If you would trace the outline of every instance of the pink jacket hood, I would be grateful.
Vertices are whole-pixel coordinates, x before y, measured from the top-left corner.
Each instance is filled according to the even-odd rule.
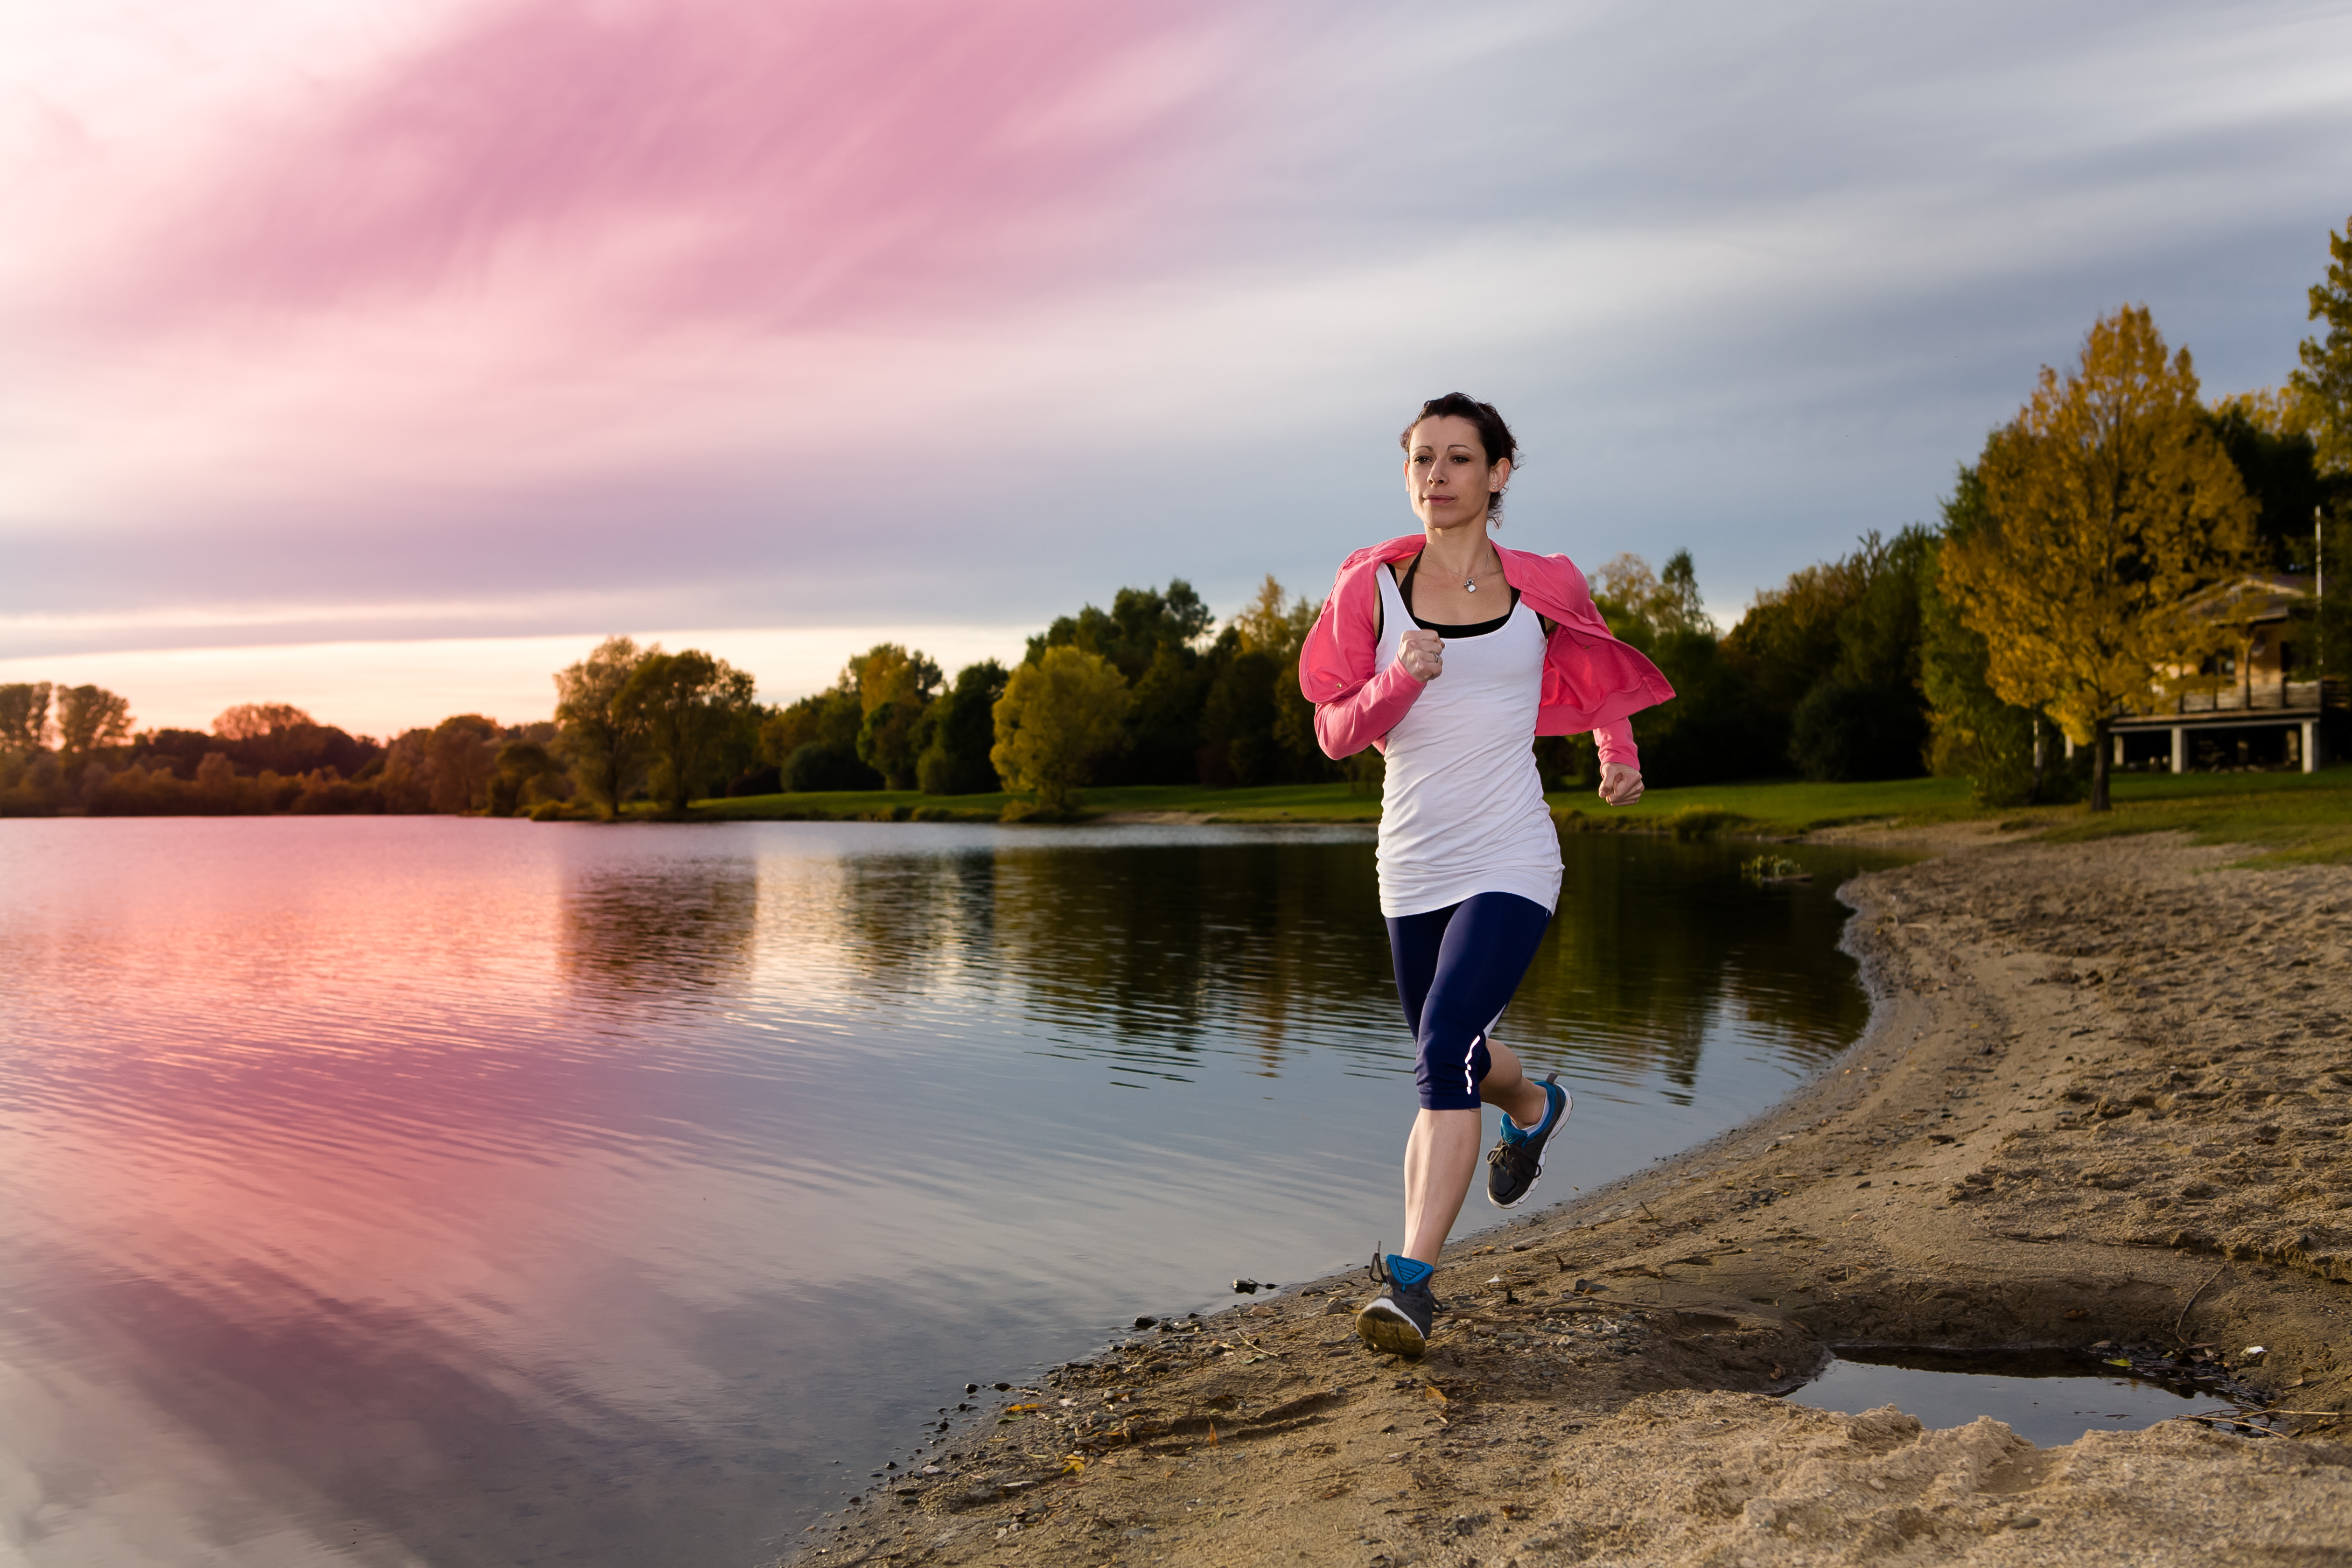
[[[1673,698],[1675,690],[1648,658],[1613,637],[1595,607],[1582,572],[1567,557],[1497,547],[1503,575],[1533,610],[1556,624],[1547,648],[1537,735],[1598,731],[1603,760],[1633,763],[1628,716]],[[1381,741],[1422,689],[1382,646],[1380,591],[1374,572],[1424,549],[1425,537],[1416,532],[1356,551],[1341,563],[1331,592],[1302,647],[1298,668],[1302,692],[1318,706],[1318,731],[1327,753],[1342,757]]]

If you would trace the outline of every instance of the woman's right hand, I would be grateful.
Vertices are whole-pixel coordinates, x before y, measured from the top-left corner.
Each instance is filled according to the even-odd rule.
[[[1442,674],[1443,643],[1437,633],[1415,626],[1404,632],[1400,638],[1399,660],[1415,679],[1424,684]]]

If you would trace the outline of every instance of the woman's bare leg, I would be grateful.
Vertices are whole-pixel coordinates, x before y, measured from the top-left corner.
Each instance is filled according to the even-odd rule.
[[[1423,1110],[1417,1116],[1405,1154],[1406,1237],[1403,1256],[1434,1266],[1477,1172],[1482,1139],[1482,1113],[1473,1110]],[[1479,1089],[1483,1102],[1501,1107],[1520,1127],[1534,1128],[1545,1115],[1549,1097],[1526,1075],[1515,1052],[1489,1038],[1487,1044],[1493,1065]]]

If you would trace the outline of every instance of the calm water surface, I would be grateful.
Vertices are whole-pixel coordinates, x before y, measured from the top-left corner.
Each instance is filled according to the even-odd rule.
[[[0,846],[0,1555],[32,1564],[760,1564],[889,1458],[905,1462],[960,1389],[1088,1350],[1132,1315],[1205,1306],[1234,1274],[1296,1281],[1396,1242],[1398,1157],[1415,1105],[1364,831],[789,824],[623,828],[398,818],[5,822]],[[1865,1016],[1832,891],[1852,852],[1796,850],[1823,875],[1806,888],[1745,888],[1733,847],[1570,837],[1562,911],[1499,1035],[1578,1091],[1573,1142],[1553,1154],[1545,1196],[1562,1198],[1746,1118],[1853,1039]],[[1460,1234],[1496,1216],[1475,1198]]]

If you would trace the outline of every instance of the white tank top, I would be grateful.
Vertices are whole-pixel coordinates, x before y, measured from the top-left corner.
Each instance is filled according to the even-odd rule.
[[[1428,684],[1387,738],[1385,784],[1377,849],[1381,903],[1384,916],[1398,917],[1437,910],[1481,892],[1512,892],[1554,910],[1563,871],[1557,830],[1545,800],[1532,749],[1547,642],[1537,614],[1520,602],[1498,629],[1475,637],[1444,638],[1443,673]],[[1384,565],[1377,571],[1382,599],[1382,638],[1391,647],[1413,621],[1392,573]]]

